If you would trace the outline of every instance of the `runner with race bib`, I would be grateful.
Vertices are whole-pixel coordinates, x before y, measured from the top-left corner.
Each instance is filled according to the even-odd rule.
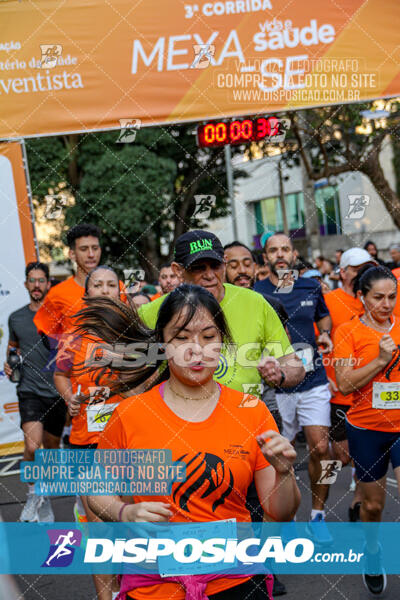
[[[164,369],[164,382],[143,393],[127,398],[115,410],[99,440],[99,449],[123,449],[158,448],[171,450],[173,460],[187,463],[187,480],[174,482],[171,494],[142,495],[139,490],[126,504],[116,496],[90,496],[89,501],[90,508],[104,520],[128,522],[163,522],[252,521],[246,505],[247,490],[254,478],[263,510],[274,521],[291,521],[301,500],[293,469],[296,453],[289,441],[280,435],[272,416],[265,405],[255,395],[244,405],[244,393],[224,386],[213,379],[222,345],[232,340],[223,311],[214,295],[202,287],[184,284],[168,295],[160,306],[154,330],[145,328],[133,311],[122,314],[110,299],[94,299],[81,315],[82,328],[85,314],[89,330],[96,321],[99,337],[112,344],[114,336],[141,343],[156,343],[166,347],[168,369]],[[207,573],[206,590],[197,589],[192,598],[208,597],[213,600],[266,600],[270,598],[262,575],[231,577],[224,573]],[[203,581],[196,581],[196,577],[181,578],[182,585],[162,575],[161,569],[160,573],[142,577],[123,575],[119,599],[185,600],[184,587],[192,582],[198,587]],[[139,367],[133,363],[130,372],[132,388],[147,375],[157,373],[158,365]],[[116,360],[112,368],[117,375],[121,368]]]
[[[109,386],[112,378],[110,373],[105,372],[100,379],[87,367],[96,360],[96,354],[102,351],[101,339],[93,335],[81,336],[76,335],[66,353],[59,350],[57,356],[57,365],[54,377],[56,388],[67,404],[69,413],[72,418],[72,424],[70,436],[70,448],[75,449],[91,449],[96,448],[99,437],[106,425],[114,409],[123,398],[119,395],[113,395]],[[104,265],[94,268],[86,278],[85,285],[85,294],[83,298],[108,297],[115,299],[120,299],[120,290],[118,277],[114,270]],[[86,497],[78,497],[74,507],[75,518],[77,522],[92,521],[101,521],[89,508]],[[106,600],[111,597],[111,575],[93,575],[94,582],[99,600]]]
[[[355,278],[354,290],[364,306],[365,313],[338,327],[335,337],[335,364],[337,384],[343,395],[353,394],[353,403],[347,413],[347,431],[350,454],[353,458],[363,497],[360,513],[361,522],[379,522],[384,508],[386,485],[386,475],[391,462],[400,489],[400,320],[392,314],[396,304],[397,288],[396,279],[390,271],[384,267],[365,266]],[[372,595],[380,596],[386,588],[386,576],[381,561],[381,548],[376,536],[367,537],[365,552],[365,562],[364,583]]]

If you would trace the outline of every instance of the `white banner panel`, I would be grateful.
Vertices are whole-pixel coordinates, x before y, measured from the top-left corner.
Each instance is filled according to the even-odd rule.
[[[0,454],[12,454],[20,451],[23,437],[19,424],[19,417],[16,390],[16,385],[10,382],[6,376],[3,369],[8,341],[8,318],[11,313],[29,302],[29,297],[24,286],[24,271],[27,263],[37,259],[34,241],[34,233],[23,161],[23,154],[21,144],[17,142],[6,144],[0,144],[0,204],[1,208],[0,225]]]

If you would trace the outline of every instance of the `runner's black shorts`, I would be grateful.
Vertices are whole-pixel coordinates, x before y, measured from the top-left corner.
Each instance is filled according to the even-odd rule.
[[[346,421],[349,445],[349,452],[353,459],[357,477],[361,482],[374,482],[384,477],[387,473],[390,461],[394,469],[400,466],[400,433],[396,432],[388,432],[366,429],[355,426]]]
[[[339,404],[331,402],[331,426],[329,432],[330,439],[335,442],[339,442],[347,440],[346,419],[346,414],[350,407],[350,405]]]
[[[18,392],[19,409],[21,422],[21,426],[28,422],[41,422],[45,431],[57,437],[61,436],[66,419],[67,409],[66,404],[61,396],[45,397],[29,392]]]
[[[208,595],[209,600],[268,600],[268,594],[265,581],[265,575],[254,575],[253,577],[241,584],[239,584],[217,593]],[[135,599],[134,592],[127,593],[127,599]],[[171,594],[171,600],[173,600],[173,596]]]

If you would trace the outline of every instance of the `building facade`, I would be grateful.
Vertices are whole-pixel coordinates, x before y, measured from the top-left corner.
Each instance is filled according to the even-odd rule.
[[[366,176],[358,172],[349,172],[328,180],[320,180],[314,184],[315,205],[312,209],[317,211],[320,237],[320,253],[332,258],[336,249],[363,245],[369,238],[375,242],[383,259],[390,259],[389,248],[392,243],[400,241],[400,233],[386,209],[382,200]],[[238,239],[247,244],[251,249],[260,249],[260,236],[266,231],[284,231],[280,198],[278,166],[280,155],[247,162],[240,162],[240,168],[249,173],[247,178],[238,178],[235,182],[235,202]],[[306,228],[302,170],[301,166],[290,168],[282,167],[283,185],[288,226],[292,238],[296,247],[303,256],[310,256]],[[229,243],[233,238],[232,216],[210,222],[209,229],[218,235],[223,243]],[[380,154],[380,161],[391,188],[396,188],[391,144],[387,144]]]

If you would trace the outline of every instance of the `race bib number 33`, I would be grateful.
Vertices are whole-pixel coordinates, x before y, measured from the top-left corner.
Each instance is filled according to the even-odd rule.
[[[373,382],[373,395],[372,404],[373,408],[382,409],[400,409],[400,382],[387,383],[381,382]]]

